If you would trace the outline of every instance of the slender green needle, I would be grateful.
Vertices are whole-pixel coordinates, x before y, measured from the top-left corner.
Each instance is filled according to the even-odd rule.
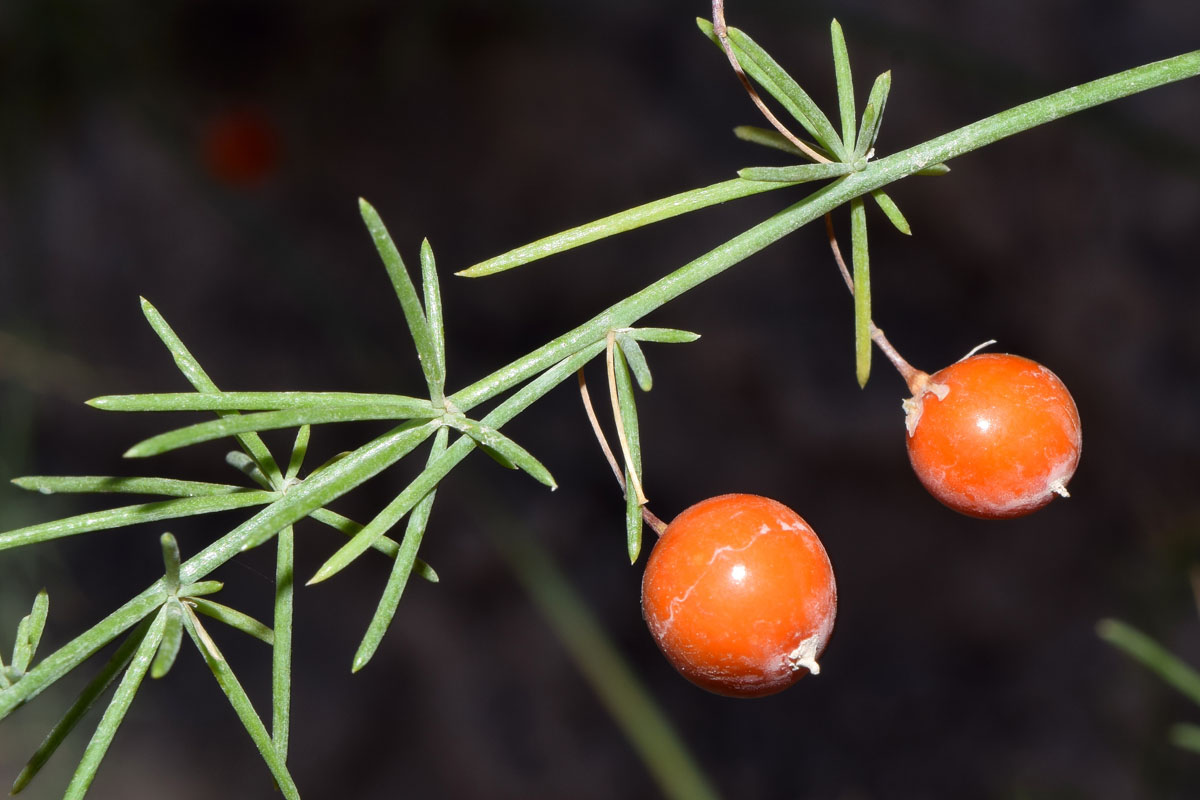
[[[414,508],[409,518],[406,531],[386,586],[364,636],[354,656],[352,663],[352,672],[358,672],[370,661],[390,626],[412,570],[431,512],[436,493],[435,487],[429,491]],[[447,449],[448,429],[444,428],[437,433],[427,463],[431,466]]]
[[[856,158],[866,157],[871,151],[875,144],[883,117],[891,86],[891,74],[890,69],[878,76],[873,85],[865,109],[855,151]]]
[[[169,533],[164,533],[160,538],[164,564],[164,584],[169,593],[177,593],[180,587],[180,568],[181,560],[179,548],[174,536]]]
[[[276,587],[274,609],[274,641],[272,653],[272,739],[280,760],[286,762],[289,746],[292,649],[292,635],[294,612],[294,531],[292,526],[286,526],[277,537],[276,574]]]
[[[211,581],[202,581],[184,584],[179,589],[178,595],[182,597],[197,597],[215,593],[220,591],[224,586],[223,582],[210,580]]]
[[[27,670],[35,654],[43,632],[48,613],[49,600],[47,592],[43,589],[37,593],[30,613],[22,618],[18,626],[12,657],[11,670],[17,676],[23,675]]]
[[[210,378],[163,317],[145,298],[141,298],[143,312],[150,325],[171,354],[180,370],[198,392],[207,393],[219,393],[217,385]],[[262,471],[271,479],[271,486],[282,477],[274,459],[260,438],[254,433],[238,435],[239,444],[257,463]]]
[[[1191,751],[1200,753],[1200,726],[1184,723],[1179,723],[1171,727],[1168,734],[1168,738],[1174,745]]]
[[[838,161],[846,161],[851,148],[844,145],[829,120],[812,99],[780,65],[755,42],[740,29],[729,27],[727,31],[730,43],[745,73],[776,99],[817,141],[826,152],[833,154]],[[697,23],[703,33],[720,47],[711,21],[697,17]]]
[[[689,343],[700,339],[700,334],[676,329],[641,327],[639,328],[628,328],[624,330],[624,335],[634,340],[661,343]]]
[[[89,405],[104,411],[135,412],[213,411],[218,412],[247,411],[276,411],[290,409],[326,409],[375,407],[392,411],[399,417],[417,417],[429,414],[431,406],[428,400],[401,395],[339,392],[220,392],[214,393],[190,392],[100,396],[88,401]]]
[[[246,491],[245,486],[147,477],[85,476],[28,476],[11,480],[13,484],[23,489],[47,494],[60,493],[120,493],[190,497],[240,493]]]
[[[244,689],[226,660],[222,657],[194,614],[188,612],[185,616],[185,625],[190,637],[203,655],[219,685],[269,768],[281,793],[289,800],[300,800],[300,794],[282,758]]]
[[[351,563],[385,533],[388,528],[427,493],[476,446],[475,440],[468,436],[462,436],[415,479],[378,517],[382,524],[376,525],[374,520],[331,556],[308,583],[313,584],[328,579]],[[481,424],[497,429],[547,393],[605,348],[603,339],[561,361],[514,393],[483,418]]]
[[[602,338],[607,330],[628,326],[686,292],[855,197],[1014,134],[1095,105],[1200,74],[1200,50],[1074,87],[989,117],[916,146],[869,163],[865,169],[821,187],[808,196],[611,307],[554,340],[451,396],[450,401],[464,413]]]
[[[181,565],[181,581],[185,584],[196,582],[241,552],[247,544],[268,531],[276,532],[316,511],[395,463],[433,431],[428,425],[415,428],[402,425],[362,446],[352,453],[309,477],[280,497],[273,493],[261,493],[277,500]],[[64,646],[44,659],[17,684],[0,693],[0,720],[47,688],[104,645],[138,622],[166,599],[165,588],[161,579]]]
[[[188,598],[186,602],[193,606],[197,611],[258,639],[269,645],[274,645],[274,634],[272,629],[250,616],[225,605],[201,598]]]
[[[155,652],[162,639],[167,614],[164,609],[157,614],[134,654],[75,771],[72,779],[64,795],[64,800],[81,800],[90,786],[103,759],[149,668]]]
[[[738,176],[749,180],[794,183],[810,182],[844,175],[862,169],[865,165],[865,160],[859,160],[851,163],[833,162],[826,164],[806,164],[778,167],[754,167],[744,168],[738,171]]]
[[[444,329],[442,304],[435,258],[429,240],[422,240],[420,255],[425,312],[433,344],[433,353],[435,360],[435,375],[437,379],[437,396],[431,399],[438,405],[442,404],[446,371]]]
[[[337,513],[324,509],[320,509],[309,515],[314,519],[340,531],[348,537],[353,537],[362,530],[364,526]],[[397,559],[400,545],[394,540],[384,536],[372,544],[372,548],[392,559]],[[439,583],[439,578],[435,570],[421,559],[417,557],[412,571],[419,577],[431,583]]]
[[[69,536],[149,522],[237,509],[270,503],[279,497],[275,492],[244,490],[233,494],[190,497],[134,505],[74,516],[0,533],[0,550],[7,549]]]
[[[922,176],[941,176],[949,173],[952,169],[945,164],[939,163],[917,170],[912,174]]]
[[[153,679],[161,679],[167,675],[175,662],[181,646],[183,631],[183,611],[178,600],[173,598],[168,600],[164,607],[166,614],[165,624],[162,638],[152,663],[150,674]]]
[[[780,133],[774,130],[755,126],[741,125],[733,129],[734,135],[740,140],[778,150],[803,159],[807,155]],[[813,148],[820,150],[819,146]]]
[[[510,470],[517,470],[518,466],[501,453],[490,447],[485,445],[479,445],[481,450],[495,462],[504,468]]]
[[[307,452],[311,431],[310,425],[305,424],[298,429],[291,454],[287,471],[285,475],[285,483],[296,479],[302,467]]]
[[[414,285],[401,257],[382,220],[374,208],[361,197],[359,201],[361,215],[370,233],[391,280],[415,345],[431,396],[440,406],[441,396],[441,385],[445,380],[437,354],[437,346]]]
[[[480,446],[496,452],[507,462],[524,471],[532,477],[553,490],[557,489],[557,484],[549,471],[530,453],[511,439],[490,426],[460,415],[447,415],[445,422],[473,439]]]
[[[666,715],[600,626],[597,620],[543,548],[518,535],[505,535],[492,537],[514,572],[582,674],[633,747],[665,796],[674,800],[716,800],[718,794]]]
[[[869,377],[872,351],[871,330],[872,319],[871,312],[871,293],[868,244],[865,211],[865,204],[861,198],[856,198],[850,202],[854,298],[856,359],[856,367],[857,379],[860,387],[864,387]]]
[[[843,139],[847,154],[856,152],[855,138],[856,118],[853,84],[848,52],[842,28],[835,18],[831,23],[831,36]]]
[[[455,274],[465,277],[480,277],[504,271],[604,238],[704,208],[779,188],[783,188],[784,184],[774,184],[737,178],[700,189],[687,191],[639,206],[541,239],[475,265]]]
[[[641,390],[646,393],[652,390],[652,375],[644,354],[636,339],[623,332],[616,335],[616,342],[629,368],[633,373]]]
[[[892,198],[882,190],[874,190],[870,194],[884,214],[897,230],[906,235],[911,235],[912,231],[908,222]]]
[[[1168,684],[1183,694],[1194,703],[1200,706],[1200,674],[1150,637],[1124,622],[1113,619],[1105,619],[1098,624],[1097,632],[1101,638],[1113,645],[1155,673]]]
[[[306,424],[382,420],[396,420],[413,418],[405,414],[397,414],[396,410],[371,406],[358,407],[341,407],[325,409],[291,409],[237,415],[192,425],[149,438],[129,448],[123,456],[130,458],[148,457],[184,447],[247,432],[288,428]],[[438,415],[430,408],[426,408],[415,418],[428,419]]]
[[[238,470],[264,489],[274,492],[275,488],[270,480],[252,457],[242,451],[228,451],[225,457],[226,463]]]
[[[627,361],[622,350],[619,346],[614,353],[614,373],[621,425],[627,447],[628,459],[625,465],[626,533],[627,552],[631,564],[635,563],[640,553],[642,542],[642,508],[636,487],[641,487],[642,466],[639,425],[634,394]]]
[[[79,722],[131,661],[135,652],[144,639],[154,620],[149,617],[124,641],[101,670],[80,692],[76,699],[47,735],[14,781],[10,794],[16,795],[28,785]]]

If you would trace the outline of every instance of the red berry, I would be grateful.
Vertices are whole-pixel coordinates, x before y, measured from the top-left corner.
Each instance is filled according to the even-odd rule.
[[[211,175],[217,179],[232,186],[245,187],[260,184],[274,172],[279,158],[279,138],[275,127],[265,115],[254,109],[247,108],[228,111],[213,118],[206,127],[202,144],[205,163]]]
[[[1047,368],[1029,359],[1007,354],[975,354],[932,375],[925,386],[905,403],[908,453],[915,472],[930,493],[948,507],[971,516],[989,519],[1019,517],[1043,507],[1056,495],[1069,496],[1065,486],[1075,472],[1081,453],[1081,430],[1079,416],[1073,398],[1061,380]]]
[[[642,584],[642,607],[650,632],[669,661],[686,678],[702,688],[725,696],[752,697],[768,695],[788,688],[808,672],[818,673],[817,661],[833,629],[837,602],[834,576],[826,551],[809,525],[791,509],[771,499],[747,494],[726,494],[697,503],[679,514],[663,533],[649,557]]]

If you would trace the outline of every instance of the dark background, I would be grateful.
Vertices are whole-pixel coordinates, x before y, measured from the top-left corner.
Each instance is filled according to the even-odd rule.
[[[441,585],[413,582],[376,660],[352,678],[349,662],[388,574],[382,559],[366,558],[329,583],[299,592],[291,769],[305,797],[656,797],[656,787],[499,555],[492,537],[531,536],[551,552],[672,719],[717,786],[729,798],[1184,798],[1200,793],[1200,758],[1166,743],[1170,723],[1198,719],[1196,708],[1094,635],[1098,618],[1123,617],[1200,664],[1200,630],[1187,576],[1200,548],[1200,334],[1194,322],[1200,242],[1200,106],[1195,82],[1174,85],[1041,128],[959,159],[947,178],[916,178],[890,188],[916,233],[909,240],[872,217],[876,319],[911,362],[932,372],[986,339],[1050,365],[1074,391],[1087,439],[1072,497],[1019,522],[977,522],[940,508],[913,478],[904,455],[900,382],[881,358],[865,392],[853,380],[851,307],[818,225],[808,227],[653,314],[647,322],[699,331],[691,346],[647,346],[656,388],[640,402],[648,495],[663,518],[717,492],[755,491],[794,506],[822,536],[838,574],[841,616],[821,674],[774,698],[745,702],[709,696],[678,678],[654,648],[639,616],[639,572],[623,555],[623,503],[568,384],[505,429],[555,472],[557,493],[474,455],[444,482],[422,553],[442,574]],[[734,124],[762,124],[720,55],[694,28],[707,3],[70,2],[9,0],[0,12],[0,474],[155,474],[232,481],[220,442],[134,465],[119,459],[124,448],[183,419],[106,415],[81,405],[93,395],[188,388],[138,312],[139,293],[155,304],[223,388],[421,392],[422,382],[394,297],[355,208],[360,195],[377,206],[410,264],[428,235],[442,265],[451,389],[469,384],[802,196],[787,190],[688,216],[486,280],[451,279],[450,272],[556,230],[781,158],[733,139]],[[1010,3],[779,3],[745,0],[728,11],[832,112],[835,108],[827,20],[836,13],[846,29],[860,100],[882,69],[895,79],[877,150],[886,155],[1041,94],[1197,47],[1200,5],[1180,0],[1020,0]],[[195,652],[186,650],[169,679],[145,685],[91,790],[94,798],[273,797],[271,778]],[[43,655],[93,623],[160,574],[157,525],[0,553],[0,647],[7,658],[16,623],[42,585],[53,599]],[[257,181],[229,180],[205,160],[205,139],[230,112],[262,119],[279,146]],[[90,665],[0,725],[0,780],[10,781],[94,667]],[[268,619],[273,565],[268,547],[220,570],[224,601]],[[0,529],[119,503],[31,496],[0,485]],[[222,629],[217,638],[266,715],[266,648]],[[403,486],[423,454],[336,504],[365,520]],[[59,797],[98,717],[88,718],[27,794]],[[365,424],[316,431],[310,466],[383,428]],[[338,544],[321,525],[300,527],[298,574],[309,575]],[[224,531],[212,519],[171,524],[187,556]]]

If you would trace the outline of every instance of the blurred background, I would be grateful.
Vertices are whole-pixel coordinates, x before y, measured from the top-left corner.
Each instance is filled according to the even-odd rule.
[[[821,674],[772,699],[739,702],[706,694],[680,679],[656,650],[640,619],[640,572],[624,555],[623,502],[568,383],[505,428],[556,474],[557,493],[474,455],[443,483],[421,554],[441,573],[440,585],[412,582],[375,661],[351,677],[350,660],[388,575],[384,559],[365,558],[337,579],[299,592],[291,768],[304,797],[654,798],[659,790],[493,543],[523,536],[547,549],[669,716],[716,787],[728,798],[1185,798],[1200,794],[1200,757],[1169,745],[1166,729],[1200,712],[1093,633],[1098,618],[1120,616],[1200,665],[1200,628],[1187,576],[1200,551],[1200,333],[1192,315],[1200,292],[1200,83],[1173,85],[1047,126],[958,159],[947,178],[915,178],[889,188],[916,234],[902,238],[876,213],[871,224],[876,320],[913,364],[933,372],[987,339],[1049,365],[1074,391],[1087,443],[1070,499],[1017,522],[985,523],[949,513],[923,492],[907,466],[900,404],[905,388],[881,358],[865,391],[854,380],[851,306],[819,226],[809,226],[655,313],[646,323],[695,330],[704,338],[687,346],[646,345],[656,386],[640,403],[647,495],[662,518],[714,493],[765,493],[797,509],[822,536],[838,575],[841,614]],[[443,274],[450,389],[466,386],[803,196],[787,189],[684,217],[488,279],[452,279],[450,273],[556,230],[782,158],[733,139],[735,124],[763,124],[720,54],[694,28],[708,3],[365,2],[5,0],[0,13],[0,530],[120,503],[120,499],[28,496],[6,482],[24,474],[151,474],[233,482],[221,441],[138,464],[121,461],[125,447],[186,419],[101,413],[82,404],[93,395],[188,389],[139,311],[138,295],[151,299],[222,388],[421,393],[423,385],[399,309],[355,206],[360,195],[375,204],[412,267],[427,235]],[[952,4],[738,0],[727,10],[831,112],[836,108],[827,24],[835,14],[845,27],[861,104],[875,74],[892,68],[894,84],[877,150],[886,155],[1041,94],[1197,47],[1200,5],[1182,0],[1049,0]],[[186,650],[168,679],[146,683],[91,790],[93,798],[273,797],[271,778],[195,651]],[[161,574],[157,525],[0,552],[0,653],[39,587],[51,592],[44,655],[82,631]],[[9,782],[94,669],[92,662],[0,725],[0,780]],[[269,619],[273,566],[268,547],[220,570],[224,602]],[[269,694],[269,653],[260,643],[221,629],[215,635],[262,710]],[[337,510],[365,521],[405,484],[423,454],[336,503]],[[89,717],[26,794],[59,797],[98,717]],[[298,529],[298,576],[308,577],[339,543],[315,523]],[[310,466],[385,428],[364,424],[315,431]],[[216,517],[170,525],[187,557],[241,519]],[[291,433],[267,439],[285,453]]]

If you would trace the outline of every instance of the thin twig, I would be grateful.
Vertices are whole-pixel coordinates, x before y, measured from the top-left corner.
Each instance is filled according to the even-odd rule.
[[[907,360],[903,358],[887,338],[882,330],[871,321],[870,325],[871,339],[898,371],[914,396],[924,389],[930,379],[928,374],[912,366]],[[853,279],[841,253],[834,230],[831,213],[825,215],[826,229],[831,249],[842,276],[850,293],[854,296],[854,284]]]
[[[714,31],[735,73],[757,108],[775,129],[814,162],[821,163],[831,163],[829,159],[823,156],[788,130],[775,116],[765,104],[749,80],[735,55],[729,40],[724,14],[723,0],[712,0]]]
[[[618,483],[623,493],[626,491],[625,479],[621,469],[607,441],[594,410],[587,387],[584,372],[582,367],[577,374],[581,397],[588,418],[596,438],[600,445]],[[643,519],[660,537],[668,525],[654,514],[644,503],[640,508]]]

